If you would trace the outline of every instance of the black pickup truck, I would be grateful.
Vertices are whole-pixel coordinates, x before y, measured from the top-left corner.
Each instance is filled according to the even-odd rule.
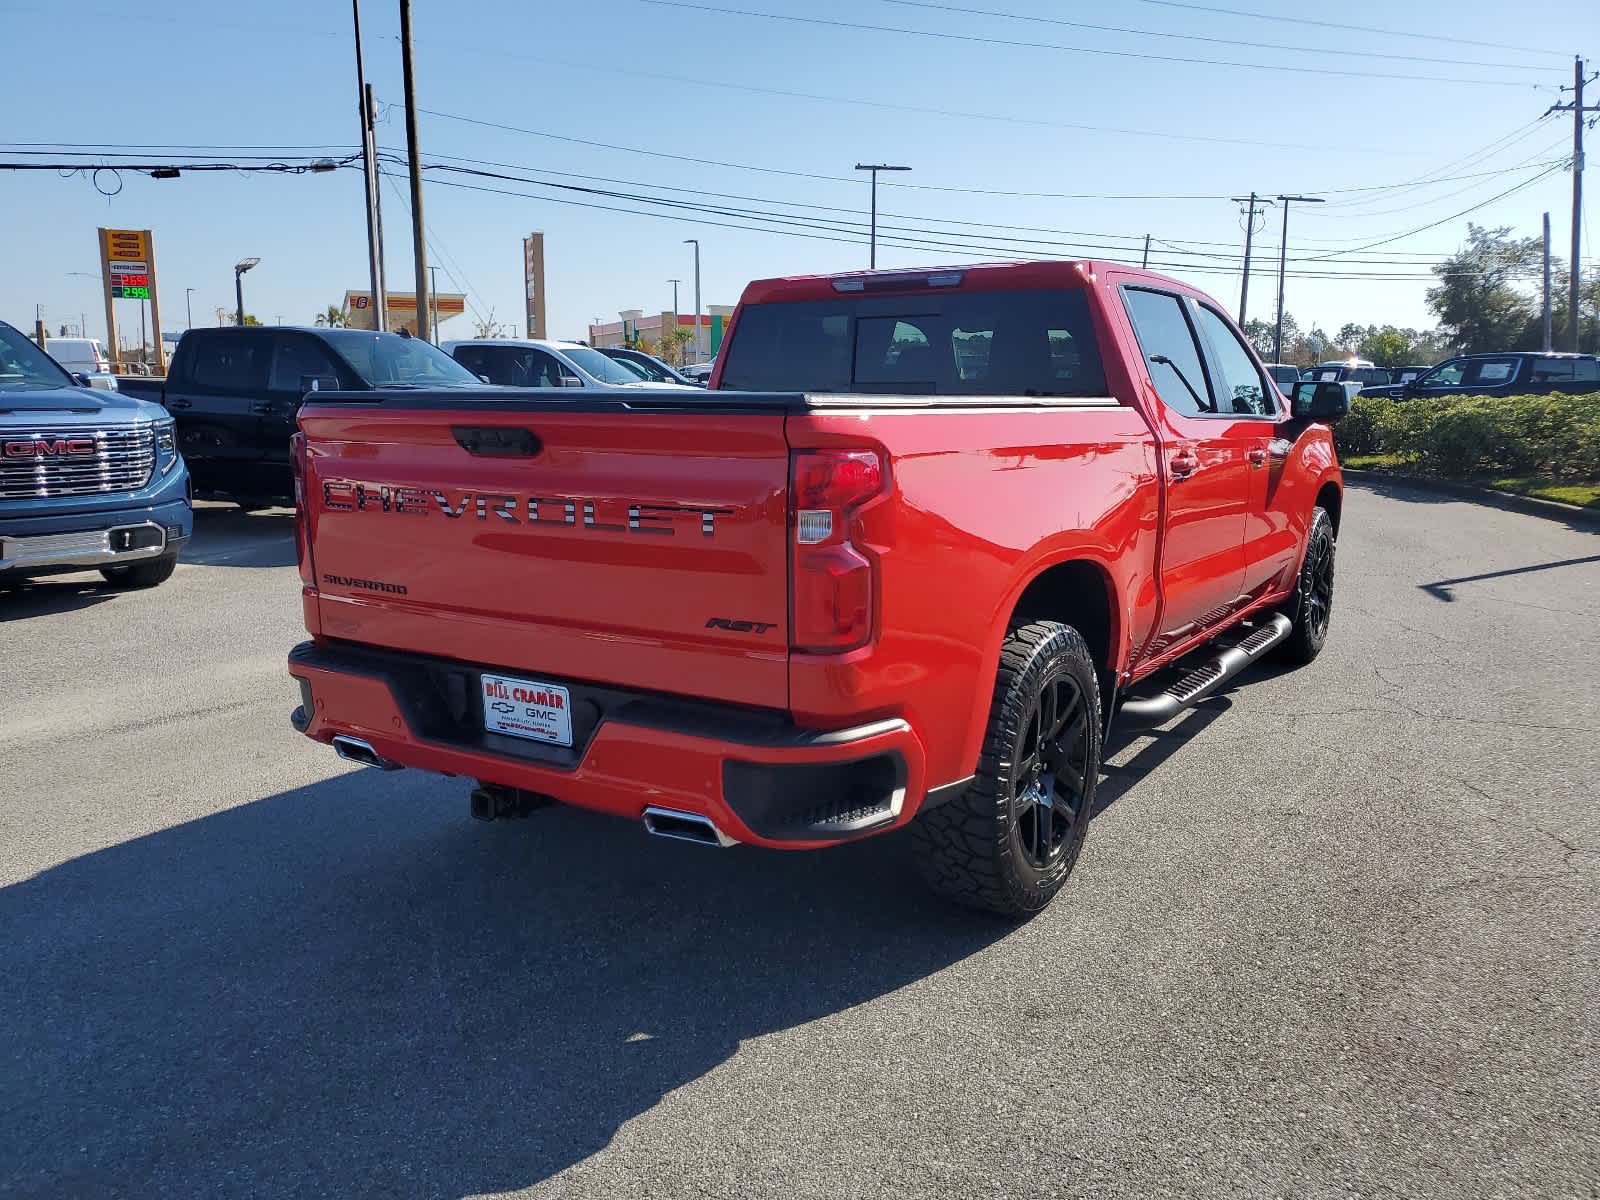
[[[117,382],[121,392],[163,404],[176,421],[178,442],[199,493],[230,497],[246,508],[264,506],[293,496],[289,447],[302,397],[311,390],[359,391],[374,388],[481,386],[481,381],[436,347],[405,335],[320,327],[255,327],[193,328],[182,336],[165,379],[124,377]]]
[[[1405,383],[1363,388],[1363,396],[1382,396],[1400,400],[1460,395],[1516,395],[1562,393],[1581,394],[1600,391],[1600,359],[1593,355],[1523,352],[1465,355],[1452,358]]]

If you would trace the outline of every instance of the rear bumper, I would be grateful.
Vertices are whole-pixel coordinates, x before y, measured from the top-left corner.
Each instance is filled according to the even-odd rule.
[[[907,721],[887,718],[832,732],[799,728],[777,713],[540,677],[572,690],[573,748],[549,746],[484,732],[479,671],[530,674],[337,643],[305,643],[290,652],[289,673],[300,682],[302,704],[290,718],[298,731],[327,744],[340,735],[365,741],[386,761],[552,796],[567,803],[638,820],[647,807],[704,816],[732,840],[771,847],[816,848],[887,830],[912,820],[928,794],[923,745]]]

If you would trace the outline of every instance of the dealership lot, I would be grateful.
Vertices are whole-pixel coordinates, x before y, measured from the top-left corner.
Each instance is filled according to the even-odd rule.
[[[117,595],[86,574],[0,595],[6,686],[0,699],[0,1195],[1112,1195],[1589,1195],[1600,1182],[1600,941],[1600,748],[1600,537],[1579,528],[1399,488],[1352,487],[1345,507],[1333,642],[1316,664],[1291,676],[1260,669],[1162,734],[1114,738],[1098,818],[1077,873],[1057,904],[1023,927],[954,912],[923,894],[895,837],[820,854],[724,853],[647,839],[638,827],[561,808],[495,826],[468,820],[464,781],[354,769],[290,731],[285,652],[302,636],[289,516],[200,505],[185,566],[161,589]]]

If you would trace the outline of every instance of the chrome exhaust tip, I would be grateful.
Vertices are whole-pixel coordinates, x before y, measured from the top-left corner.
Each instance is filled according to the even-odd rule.
[[[650,806],[644,809],[643,820],[646,831],[654,836],[726,848],[738,843],[718,829],[712,821],[702,815]]]
[[[402,769],[400,764],[388,760],[379,755],[368,742],[348,735],[336,735],[332,740],[332,745],[337,755],[342,759],[386,771],[394,771]]]

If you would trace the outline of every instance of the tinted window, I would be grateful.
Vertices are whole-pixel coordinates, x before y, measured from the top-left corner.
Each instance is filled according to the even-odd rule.
[[[978,292],[907,296],[854,296],[822,301],[754,305],[742,310],[720,385],[751,390],[972,395],[1104,396],[1106,387],[1085,296],[1081,291],[1063,289],[1014,292]]]
[[[552,356],[531,347],[499,346],[458,347],[456,354],[461,362],[496,385],[519,387],[560,387],[563,373],[558,363]]]
[[[270,347],[269,339],[263,336],[246,334],[222,334],[195,339],[189,366],[189,377],[196,386],[224,391],[243,391],[260,387],[265,373],[265,360]]]
[[[338,373],[331,358],[325,350],[311,338],[292,335],[278,335],[268,383],[269,390],[293,393],[300,396],[306,390],[305,382],[309,376],[324,380],[333,377],[336,381]],[[321,386],[331,386],[325,382]]]
[[[1129,288],[1124,291],[1126,303],[1148,371],[1164,404],[1176,412],[1192,415],[1213,411],[1206,378],[1193,332],[1179,298],[1170,294]]]
[[[1531,381],[1536,382],[1547,382],[1570,381],[1576,377],[1576,361],[1568,359],[1537,359],[1532,362]]]
[[[1364,386],[1387,386],[1391,381],[1390,372],[1386,369],[1373,367],[1353,368],[1348,377]]]
[[[1600,359],[1587,358],[1575,361],[1574,378],[1579,381],[1600,381]]]
[[[1458,386],[1462,381],[1467,364],[1466,360],[1449,360],[1434,369],[1418,380],[1419,387],[1435,387]]]
[[[1221,377],[1217,382],[1219,396],[1225,399],[1222,410],[1247,415],[1270,417],[1276,416],[1277,410],[1248,350],[1221,317],[1204,305],[1198,308],[1198,321],[1215,354]]]

